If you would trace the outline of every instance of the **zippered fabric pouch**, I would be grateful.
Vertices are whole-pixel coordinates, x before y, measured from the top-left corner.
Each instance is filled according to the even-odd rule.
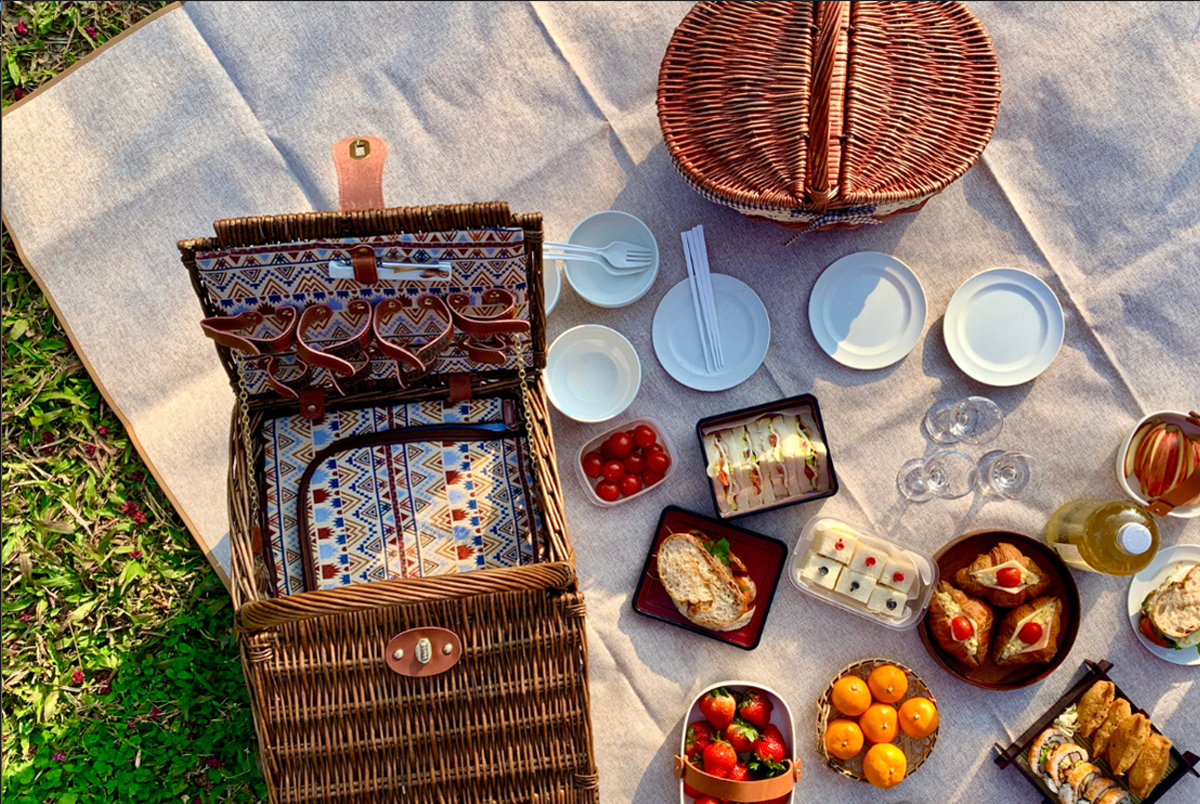
[[[268,420],[264,425],[265,522],[268,535],[264,548],[277,596],[395,578],[409,578],[536,563],[542,551],[544,526],[532,496],[533,470],[524,436],[510,427],[515,418],[511,400],[492,398],[456,402],[431,402],[330,412],[317,424],[297,415]]]

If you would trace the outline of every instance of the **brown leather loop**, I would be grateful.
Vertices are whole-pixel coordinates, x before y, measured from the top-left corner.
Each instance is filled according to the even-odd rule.
[[[275,355],[265,355],[251,360],[261,369],[264,370],[267,376],[268,385],[283,397],[290,399],[298,399],[301,391],[308,387],[312,367],[302,361],[297,361],[302,368],[296,376],[286,379],[281,376],[282,366]]]
[[[373,285],[378,283],[377,260],[375,251],[371,246],[363,244],[351,247],[349,250],[355,281],[364,284]]]
[[[318,304],[308,307],[300,317],[296,337],[296,352],[299,358],[308,364],[326,369],[336,376],[353,377],[362,373],[365,365],[369,363],[367,348],[371,342],[372,309],[370,302],[364,299],[355,299],[346,304],[346,315],[362,320],[356,324],[356,331],[346,339],[319,349],[305,340],[305,335],[311,327],[327,325],[333,315],[333,309],[327,304]]]
[[[690,763],[684,757],[676,755],[673,761],[673,774],[701,793],[727,801],[742,802],[760,802],[769,801],[786,795],[791,792],[795,784],[801,777],[801,759],[784,759],[785,771],[778,776],[769,779],[750,781],[733,781],[708,774]]]
[[[269,318],[277,319],[273,327],[279,334],[268,336],[264,335],[256,336],[245,333],[255,331],[268,321],[268,317],[256,310],[247,310],[235,316],[219,316],[202,319],[201,326],[206,336],[222,346],[255,355],[274,353],[290,348],[294,340],[298,317],[295,308],[286,306],[276,310]]]
[[[503,365],[510,355],[509,340],[503,335],[497,334],[485,341],[476,341],[470,335],[464,334],[458,337],[456,345],[460,351],[464,351],[473,362],[490,365]]]
[[[453,335],[453,315],[443,301],[437,295],[427,294],[416,299],[416,305],[421,308],[434,311],[443,320],[443,329],[415,351],[388,340],[385,329],[390,320],[406,306],[407,298],[386,298],[376,303],[372,318],[372,328],[376,346],[382,354],[397,361],[397,380],[403,388],[413,381],[430,373],[436,364],[438,356],[450,345]]]
[[[350,137],[339,141],[332,146],[332,154],[338,177],[339,211],[381,209],[385,207],[382,187],[383,169],[387,154],[387,145],[382,139],[371,137]]]
[[[456,328],[465,334],[485,336],[510,333],[527,334],[531,331],[529,322],[523,319],[514,318],[515,298],[510,291],[500,288],[493,288],[484,292],[481,304],[490,306],[495,305],[505,305],[501,312],[486,316],[468,315],[462,311],[470,306],[470,297],[464,293],[452,293],[447,296],[446,302],[451,312]]]
[[[1175,508],[1188,502],[1200,493],[1200,468],[1190,474],[1185,480],[1166,494],[1152,501],[1147,505],[1147,509],[1153,514],[1159,516],[1164,516]]]
[[[452,404],[468,400],[472,397],[472,387],[471,376],[466,374],[449,374],[448,379],[449,400]]]

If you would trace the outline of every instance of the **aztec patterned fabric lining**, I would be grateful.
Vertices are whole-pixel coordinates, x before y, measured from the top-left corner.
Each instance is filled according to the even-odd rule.
[[[276,595],[305,592],[303,550],[310,549],[319,589],[400,577],[409,578],[535,563],[538,559],[536,545],[544,544],[542,519],[527,497],[533,486],[532,470],[523,439],[505,438],[467,443],[424,442],[358,448],[331,455],[313,475],[306,503],[317,539],[302,545],[298,529],[296,496],[301,477],[317,453],[339,441],[355,436],[426,425],[504,422],[506,400],[495,398],[456,403],[433,401],[328,413],[318,424],[297,415],[267,420],[263,430],[268,542]]]
[[[356,331],[355,321],[345,313],[346,304],[355,299],[367,299],[373,304],[381,299],[401,298],[405,325],[401,328],[409,339],[423,342],[440,331],[444,324],[433,312],[413,304],[419,295],[465,293],[470,297],[470,305],[485,315],[492,306],[482,304],[482,293],[497,287],[507,289],[515,296],[514,317],[529,320],[524,231],[517,227],[308,241],[261,247],[246,247],[196,253],[196,263],[203,288],[222,316],[234,316],[251,309],[270,315],[279,307],[289,305],[302,310],[313,304],[328,304],[334,311],[334,317],[311,342],[320,347],[347,339]],[[383,262],[413,264],[451,262],[451,280],[380,280],[377,285],[365,286],[351,278],[337,279],[329,277],[329,261],[351,261],[350,248],[364,244],[372,246]],[[471,373],[486,369],[516,369],[516,358],[511,355],[503,365],[484,366],[469,357],[452,343],[442,354],[434,373]],[[244,355],[236,354],[250,395],[270,391],[265,370],[244,362]],[[396,360],[376,357],[371,362],[369,379],[380,380],[396,377]],[[301,370],[293,354],[284,354],[279,361],[282,373]],[[313,385],[327,384],[328,370],[314,366]]]

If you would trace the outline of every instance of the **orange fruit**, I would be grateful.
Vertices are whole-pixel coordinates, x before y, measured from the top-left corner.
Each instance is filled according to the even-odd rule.
[[[926,698],[917,697],[904,702],[901,706],[899,712],[899,726],[906,734],[917,739],[927,737],[937,729],[939,721],[939,714],[935,705]]]
[[[825,747],[829,754],[839,759],[846,760],[856,756],[862,748],[864,743],[864,736],[858,725],[854,721],[846,719],[836,719],[829,723],[824,737]]]
[[[889,743],[897,737],[897,713],[895,708],[889,704],[875,703],[870,706],[862,715],[859,720],[859,724],[866,738],[874,743]]]
[[[908,684],[905,672],[894,665],[882,665],[875,668],[870,674],[867,680],[868,686],[872,694],[877,701],[892,704],[902,699],[907,692]]]
[[[860,715],[866,711],[871,704],[871,695],[865,681],[855,676],[849,675],[837,680],[833,687],[831,698],[834,705],[841,713],[852,717]]]
[[[901,782],[905,777],[907,769],[907,762],[904,753],[894,745],[887,743],[882,743],[871,746],[864,759],[864,774],[871,784],[879,788],[890,788]]]

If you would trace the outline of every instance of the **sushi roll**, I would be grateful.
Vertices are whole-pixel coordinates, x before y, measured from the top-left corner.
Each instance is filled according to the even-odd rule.
[[[1034,740],[1030,748],[1028,763],[1030,768],[1037,777],[1046,778],[1046,763],[1052,750],[1057,747],[1071,742],[1071,736],[1062,729],[1052,727],[1045,730]]]
[[[1132,804],[1132,800],[1127,792],[1118,787],[1114,787],[1101,794],[1099,798],[1095,799],[1091,804]]]
[[[1052,789],[1059,790],[1064,784],[1067,773],[1076,766],[1089,760],[1090,756],[1087,750],[1083,747],[1073,743],[1065,743],[1052,749],[1046,763],[1046,776]]]
[[[1118,787],[1117,783],[1111,779],[1103,775],[1093,776],[1091,780],[1085,783],[1076,804],[1096,804],[1097,800],[1105,793]]]
[[[1066,772],[1063,783],[1058,790],[1058,796],[1061,804],[1080,804],[1083,790],[1094,779],[1102,775],[1101,769],[1090,762],[1084,762],[1077,765]]]

